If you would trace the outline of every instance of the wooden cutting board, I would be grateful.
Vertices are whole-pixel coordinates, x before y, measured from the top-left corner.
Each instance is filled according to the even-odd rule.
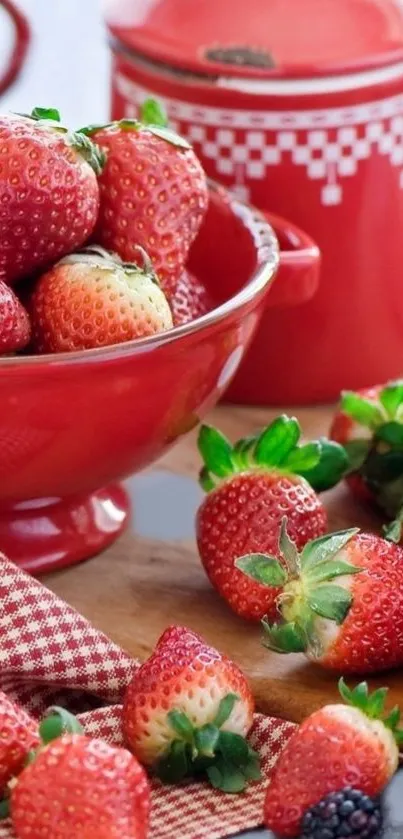
[[[260,642],[260,628],[238,619],[212,589],[199,561],[193,535],[194,513],[203,495],[196,482],[199,461],[194,433],[188,436],[152,469],[128,481],[127,487],[133,499],[133,518],[128,530],[110,549],[92,560],[67,570],[47,575],[43,581],[131,654],[143,658],[149,654],[159,634],[171,623],[185,624],[204,635],[208,641],[235,659],[250,679],[259,707],[266,712],[297,721],[322,704],[337,697],[336,678],[316,666],[308,664],[301,655],[280,656],[264,649]],[[332,529],[355,525],[374,530],[379,529],[379,523],[372,513],[357,506],[344,488],[340,487],[324,495]],[[234,440],[268,423],[279,411],[239,408],[227,406],[215,410],[209,419]],[[306,437],[312,438],[327,432],[331,413],[330,408],[300,409],[297,413]],[[403,673],[397,671],[370,681],[375,685],[388,684],[391,689],[390,700],[403,706]]]

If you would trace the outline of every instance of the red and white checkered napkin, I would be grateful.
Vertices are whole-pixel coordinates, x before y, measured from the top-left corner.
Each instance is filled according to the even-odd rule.
[[[86,733],[118,745],[122,744],[120,725],[120,705],[125,687],[139,662],[132,659],[68,605],[59,599],[40,583],[0,556],[0,687],[37,717],[51,704],[60,704],[79,714]],[[219,839],[261,824],[266,781],[250,785],[246,794],[230,796],[214,790],[205,783],[192,783],[178,787],[162,786],[158,781],[152,780],[152,815],[149,839]],[[294,729],[293,724],[256,714],[250,743],[261,753],[263,771],[267,777],[284,744]],[[16,839],[9,821],[0,824],[0,839]]]

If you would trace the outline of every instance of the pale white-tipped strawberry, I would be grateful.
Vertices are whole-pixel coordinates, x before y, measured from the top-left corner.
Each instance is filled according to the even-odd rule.
[[[170,329],[173,325],[170,307],[153,271],[151,263],[144,251],[138,247],[139,258],[142,265],[123,263],[119,257],[97,246],[92,246],[83,251],[64,258],[38,280],[29,304],[32,324],[33,346],[38,353],[62,352],[102,347],[152,335]]]
[[[397,769],[400,745],[403,739],[403,731],[399,728],[400,712],[396,706],[388,715],[383,712],[388,689],[382,687],[370,695],[365,681],[350,690],[341,678],[339,686],[342,697],[347,704],[328,705],[311,714],[299,727],[288,741],[278,760],[268,786],[264,808],[265,825],[281,837],[299,837],[305,813],[330,793],[336,793],[347,787],[354,787],[368,796],[378,797]],[[346,836],[352,833],[339,831],[336,836]]]
[[[206,774],[212,785],[226,792],[241,792],[249,780],[257,780],[260,776],[257,756],[245,739],[252,725],[254,708],[253,697],[245,677],[234,663],[204,642],[200,636],[186,628],[173,626],[167,629],[160,638],[152,655],[136,672],[127,690],[123,711],[123,729],[127,744],[142,763],[151,768],[162,779],[168,782],[177,782],[187,776],[202,773]]]

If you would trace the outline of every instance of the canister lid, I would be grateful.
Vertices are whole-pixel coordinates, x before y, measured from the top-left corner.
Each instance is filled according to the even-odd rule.
[[[155,61],[193,73],[266,79],[283,78],[293,79],[359,72],[403,61],[403,0],[106,0],[106,18],[111,34],[127,48]]]

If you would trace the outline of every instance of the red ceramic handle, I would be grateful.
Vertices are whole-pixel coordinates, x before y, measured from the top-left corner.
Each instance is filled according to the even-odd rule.
[[[11,0],[1,0],[0,5],[8,13],[12,20],[14,25],[15,39],[8,65],[0,79],[0,95],[5,92],[16,79],[24,63],[30,40],[30,28],[27,19]]]
[[[288,307],[298,305],[312,298],[316,292],[319,284],[320,264],[320,252],[317,246],[310,237],[295,225],[278,216],[268,213],[264,213],[265,217],[273,228],[279,241],[280,247],[280,264],[277,276],[267,299],[267,307]]]

